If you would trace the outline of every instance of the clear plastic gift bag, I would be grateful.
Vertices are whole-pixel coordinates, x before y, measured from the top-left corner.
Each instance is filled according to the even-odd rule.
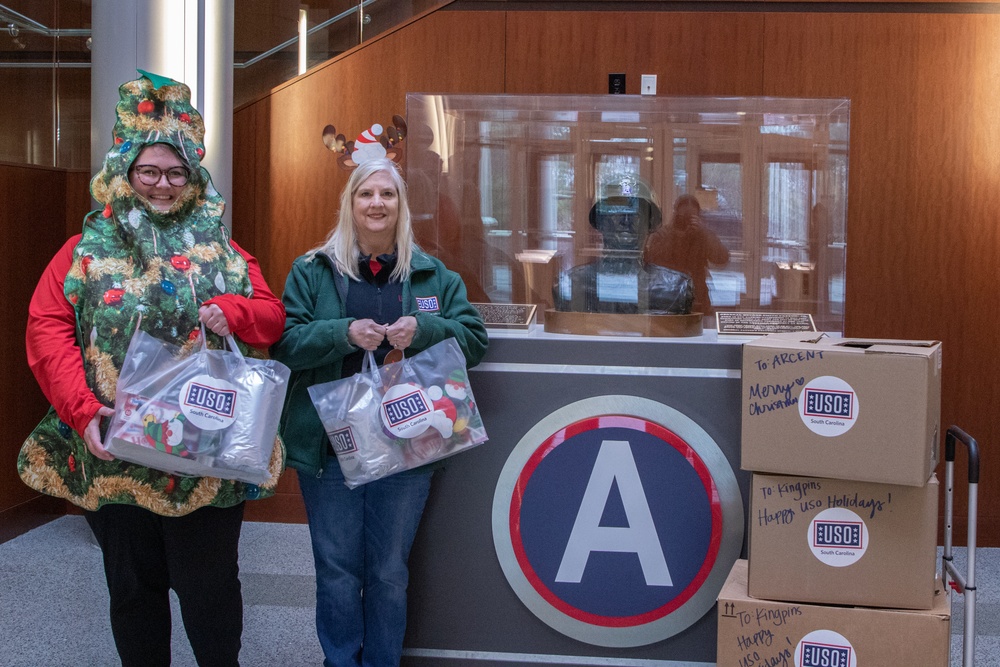
[[[487,435],[469,382],[465,358],[457,342],[451,337],[409,358],[378,367],[371,352],[367,352],[360,372],[348,378],[311,386],[308,390],[332,445],[348,487],[353,488],[377,479],[448,457],[486,441]]]
[[[105,439],[107,450],[117,458],[166,472],[183,475],[225,478],[259,485],[270,480],[269,464],[291,370],[278,361],[244,358],[231,335],[227,337],[230,350],[216,350],[207,348],[203,329],[200,349],[183,358],[179,357],[181,349],[138,330],[133,336],[120,373],[116,390],[115,411]]]

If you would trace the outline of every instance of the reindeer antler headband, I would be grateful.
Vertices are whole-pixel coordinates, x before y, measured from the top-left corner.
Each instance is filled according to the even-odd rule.
[[[402,158],[403,150],[400,144],[405,138],[407,130],[406,123],[401,115],[393,115],[392,124],[383,130],[383,126],[377,123],[360,133],[354,141],[346,141],[344,134],[338,134],[334,125],[328,125],[323,129],[322,139],[327,148],[340,155],[337,160],[342,169],[350,171],[370,159],[387,158],[399,163]]]

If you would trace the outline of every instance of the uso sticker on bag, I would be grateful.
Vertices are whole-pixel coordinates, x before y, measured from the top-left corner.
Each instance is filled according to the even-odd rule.
[[[431,424],[431,418],[433,410],[432,403],[424,389],[412,383],[402,383],[389,388],[386,392],[382,400],[381,418],[386,429],[394,436],[405,438],[415,437],[423,433]]]
[[[181,387],[180,398],[180,407],[182,412],[191,423],[204,430],[216,430],[228,427],[235,421],[237,394],[237,388],[229,382],[206,375],[199,375],[189,380]]]

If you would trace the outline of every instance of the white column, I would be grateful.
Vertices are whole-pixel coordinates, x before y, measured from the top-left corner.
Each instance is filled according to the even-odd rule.
[[[234,0],[94,0],[92,8],[91,95],[91,167],[94,174],[101,169],[106,151],[111,147],[116,105],[119,99],[118,88],[122,83],[138,78],[138,68],[186,83],[192,92],[192,104],[202,114],[206,129],[204,166],[210,173],[215,187],[229,203],[232,190],[233,46]],[[228,214],[224,220],[231,225]]]

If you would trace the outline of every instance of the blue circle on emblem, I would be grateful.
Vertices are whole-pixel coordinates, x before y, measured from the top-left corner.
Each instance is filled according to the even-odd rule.
[[[540,620],[565,635],[590,644],[612,647],[633,647],[655,643],[685,630],[710,611],[742,547],[744,520],[742,496],[731,464],[713,439],[691,419],[662,403],[635,396],[600,396],[576,401],[553,412],[529,429],[509,455],[496,486],[493,507],[493,535],[497,556],[509,584],[520,600]]]
[[[679,449],[663,439],[676,436],[645,421],[618,417],[619,427],[602,427],[599,421],[577,423],[581,430],[547,453],[530,475],[520,501],[519,539],[528,563],[567,613],[613,623],[624,617],[635,617],[665,609],[697,579],[707,558],[714,560],[712,501],[701,477]],[[569,572],[569,558],[586,559],[584,571]],[[566,474],[575,468],[582,474]]]

